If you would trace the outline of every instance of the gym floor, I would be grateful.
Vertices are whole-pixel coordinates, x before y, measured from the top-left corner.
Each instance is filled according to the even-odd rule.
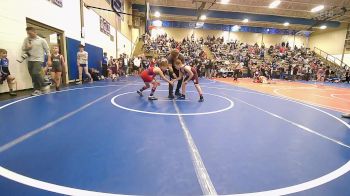
[[[274,84],[255,84],[248,80],[243,79],[235,83],[230,79],[200,80],[204,93],[205,102],[199,103],[194,86],[190,84],[187,100],[167,100],[167,85],[162,82],[155,95],[161,99],[152,102],[147,100],[148,91],[143,98],[135,93],[143,85],[139,78],[129,77],[117,82],[99,82],[73,87],[41,96],[20,98],[13,100],[0,102],[0,188],[2,195],[113,195],[117,194],[138,195],[201,195],[205,194],[218,195],[236,194],[269,195],[350,195],[350,120],[339,118],[343,112],[350,112],[350,86],[332,85],[319,86],[313,83],[306,83],[278,81]]]

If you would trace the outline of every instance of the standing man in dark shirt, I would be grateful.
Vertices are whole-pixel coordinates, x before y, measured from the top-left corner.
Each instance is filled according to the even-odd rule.
[[[330,70],[330,66],[327,66],[327,68],[325,72],[325,80],[329,79],[331,71]]]
[[[292,73],[292,69],[293,67],[291,63],[292,62],[289,62],[288,71],[288,80],[289,80],[293,79],[291,77]]]
[[[345,74],[346,78],[346,82],[348,82],[349,84],[350,78],[350,73],[348,69]],[[350,118],[350,113],[345,113],[347,114],[343,114],[342,117],[345,118]]]
[[[108,76],[108,60],[109,62],[106,51],[104,54],[103,52],[102,64],[101,62],[102,66],[102,74],[106,79]]]
[[[185,59],[184,55],[180,53],[178,49],[173,49],[175,50],[172,50],[167,58],[168,62],[168,63],[172,65],[173,70],[177,77],[179,77],[179,71],[176,69],[175,64],[176,60],[179,59],[183,64],[185,63]],[[182,80],[183,79],[179,80],[178,81],[175,93],[176,96],[181,96],[180,89],[182,84]],[[171,85],[169,85],[169,94],[168,98],[173,99],[174,97],[173,90],[173,86]],[[171,74],[170,74],[170,78],[173,79],[177,79],[172,77],[174,76]]]
[[[298,72],[299,70],[297,65],[295,65],[293,69],[293,74],[292,72],[293,77],[292,75],[292,81],[295,81],[297,77]]]

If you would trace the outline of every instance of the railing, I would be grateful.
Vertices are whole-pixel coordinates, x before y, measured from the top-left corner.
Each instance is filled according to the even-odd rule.
[[[338,58],[316,47],[314,47],[314,51],[317,55],[318,54],[326,60],[330,62],[338,65],[345,68],[346,67],[348,67],[348,65]]]
[[[130,56],[132,56],[134,54],[134,50],[136,49],[137,44],[139,41],[139,36],[137,36],[136,41],[137,42],[133,42],[133,40],[131,40],[131,44],[132,48],[131,46],[131,52]]]

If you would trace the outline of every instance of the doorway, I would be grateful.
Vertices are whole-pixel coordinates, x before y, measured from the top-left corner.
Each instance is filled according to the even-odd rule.
[[[65,45],[64,36],[64,31],[55,28],[50,26],[28,18],[26,18],[26,23],[27,27],[33,27],[35,28],[38,35],[40,37],[46,40],[51,50],[53,46],[58,46],[60,52],[64,57],[66,62],[67,62]],[[62,76],[62,83],[66,85],[69,81],[68,80],[68,71],[70,70],[66,70],[67,74]],[[68,69],[68,66],[65,68]]]

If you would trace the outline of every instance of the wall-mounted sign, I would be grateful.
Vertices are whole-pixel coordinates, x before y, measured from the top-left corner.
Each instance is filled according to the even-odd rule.
[[[54,4],[60,7],[63,7],[63,0],[48,0],[50,1]]]
[[[112,8],[117,14],[118,16],[122,16],[118,13],[121,12],[123,11],[122,0],[112,0],[111,4]]]
[[[111,0],[111,4],[112,8],[116,13],[122,21],[124,21],[124,17],[123,14],[119,13],[122,12],[124,12],[124,0]]]
[[[110,34],[110,23],[104,19],[104,18],[100,16],[100,28],[101,32],[105,33],[106,35],[110,36],[111,32]]]

